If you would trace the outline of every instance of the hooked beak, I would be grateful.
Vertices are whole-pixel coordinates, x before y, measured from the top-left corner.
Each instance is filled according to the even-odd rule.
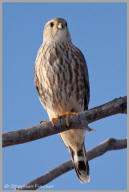
[[[59,29],[63,29],[64,27],[65,26],[61,23],[59,23],[57,27]]]

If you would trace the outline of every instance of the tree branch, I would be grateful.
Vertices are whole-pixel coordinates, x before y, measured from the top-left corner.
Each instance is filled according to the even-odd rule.
[[[55,127],[52,127],[51,122],[46,123],[44,124],[38,125],[31,127],[9,132],[3,133],[2,140],[2,146],[5,147],[9,146],[23,143],[39,139],[45,137],[55,134],[65,131],[69,129],[77,129],[78,127],[83,129],[92,130],[88,127],[88,123],[90,123],[103,118],[120,113],[127,113],[127,97],[125,96],[126,97],[121,97],[117,99],[115,99],[105,104],[94,108],[87,111],[81,112],[80,112],[78,117],[72,116],[69,117],[70,127],[66,127],[65,120],[64,118],[60,119],[55,121]]]
[[[45,174],[35,179],[27,184],[21,188],[18,189],[20,190],[35,190],[44,185],[45,185],[59,176],[73,169],[74,168],[71,160],[62,164],[51,170]],[[97,146],[88,151],[87,154],[88,160],[91,160],[97,157],[102,155],[106,152],[111,150],[115,150],[127,148],[127,139],[118,140],[116,139],[110,138],[101,143]]]

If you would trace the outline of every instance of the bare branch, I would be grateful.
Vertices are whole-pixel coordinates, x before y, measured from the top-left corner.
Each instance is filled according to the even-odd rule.
[[[81,112],[80,112],[78,117],[72,116],[69,117],[70,127],[68,128],[66,127],[65,120],[64,118],[55,121],[55,127],[52,127],[51,123],[49,122],[44,124],[38,125],[31,127],[9,132],[3,133],[2,142],[2,146],[5,147],[9,146],[23,143],[39,139],[45,137],[55,134],[65,131],[69,129],[77,129],[78,127],[84,129],[90,130],[92,129],[88,128],[88,123],[90,123],[103,118],[120,113],[127,113],[127,96],[116,99],[115,99],[105,104],[94,108],[87,111]]]
[[[71,160],[62,164],[51,170],[45,174],[35,179],[24,186],[24,187],[18,189],[21,190],[35,190],[39,188],[40,187],[45,185],[59,176],[73,169],[74,168]],[[111,150],[115,150],[127,148],[127,139],[118,140],[116,139],[110,138],[101,143],[97,146],[88,151],[87,154],[88,160],[91,160],[97,157],[102,155],[106,152]]]

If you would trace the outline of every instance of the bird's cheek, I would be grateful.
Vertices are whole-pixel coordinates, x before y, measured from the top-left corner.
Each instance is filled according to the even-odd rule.
[[[55,37],[59,37],[59,34],[57,29],[54,33],[54,37],[57,38]]]
[[[51,37],[54,38],[55,38],[56,34],[56,32],[57,31],[53,30],[51,32]]]

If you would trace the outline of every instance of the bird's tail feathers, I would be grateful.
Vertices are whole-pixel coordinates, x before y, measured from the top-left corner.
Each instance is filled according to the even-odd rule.
[[[75,151],[70,147],[69,149],[71,150],[69,150],[71,154],[72,158],[72,161],[78,177],[81,183],[85,183],[90,181],[89,169],[89,165],[86,157],[86,152],[84,144],[81,149],[77,151]]]

